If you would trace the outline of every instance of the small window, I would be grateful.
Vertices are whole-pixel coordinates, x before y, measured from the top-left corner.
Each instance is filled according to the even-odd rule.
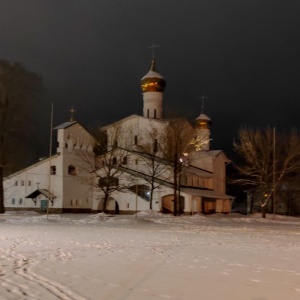
[[[22,180],[21,183],[22,186],[24,186],[24,180]]]
[[[99,187],[105,187],[106,185],[106,178],[99,178],[98,183]]]
[[[21,197],[19,200],[19,201],[20,206],[23,202],[23,199]]]
[[[50,167],[50,173],[51,175],[55,175],[56,173],[56,165],[55,167],[54,165]]]
[[[147,109],[147,117],[148,119],[150,114],[149,109]]]
[[[123,157],[122,165],[123,163],[123,165],[127,165],[127,156],[125,156],[126,157]]]
[[[65,143],[65,148],[68,148],[68,143]]]
[[[74,175],[72,176],[76,175],[76,170],[75,166],[71,165],[69,165],[68,168],[68,174],[70,175]]]
[[[28,181],[28,186],[31,186],[31,180]]]
[[[158,118],[157,117],[156,109],[154,109],[154,119]]]
[[[111,177],[108,179],[105,177],[101,178],[99,178],[98,183],[99,187],[106,187],[108,185],[112,187],[113,186],[118,186],[119,184],[119,179],[114,177]]]
[[[73,199],[70,200],[70,205],[73,206]]]
[[[14,205],[15,203],[15,198],[13,198],[11,204]]]
[[[136,134],[134,137],[134,144],[137,145],[138,143],[138,136]]]
[[[15,181],[15,186],[18,186],[18,181]]]
[[[153,145],[153,153],[157,153],[158,149],[158,141],[159,140],[155,139]]]
[[[127,208],[129,208],[129,203],[127,203]]]
[[[112,162],[113,165],[116,165],[117,163],[117,158],[115,157],[113,157]]]
[[[117,148],[118,146],[118,141],[116,139],[114,142],[114,148]]]

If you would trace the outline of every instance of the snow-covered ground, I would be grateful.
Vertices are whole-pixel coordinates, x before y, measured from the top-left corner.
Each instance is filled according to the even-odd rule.
[[[30,212],[24,213],[8,212],[0,217],[0,299],[48,300],[53,299],[100,299],[154,299],[251,300],[300,300],[300,219],[276,216],[274,221],[270,215],[266,221],[258,216],[222,215],[200,216],[202,215],[176,217],[145,213],[134,216],[80,215],[69,214],[45,216]]]

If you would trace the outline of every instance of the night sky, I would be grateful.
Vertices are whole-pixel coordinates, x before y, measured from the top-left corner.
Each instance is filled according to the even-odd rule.
[[[207,96],[204,112],[213,120],[212,139],[212,148],[223,149],[230,154],[232,144],[241,126],[261,127],[274,126],[281,130],[300,127],[300,0],[281,1],[277,0],[154,0],[150,1],[136,0],[25,0],[0,0],[0,58],[22,63],[28,70],[38,73],[43,79],[45,90],[39,104],[37,118],[41,129],[47,138],[50,119],[50,102],[54,101],[54,126],[67,121],[70,115],[68,111],[73,104],[77,111],[75,116],[85,127],[109,123],[132,114],[142,114],[143,101],[139,83],[141,78],[149,71],[152,53],[148,47],[153,43],[160,45],[156,50],[157,68],[167,81],[167,87],[164,96],[164,112],[169,115],[186,117],[193,120],[200,114],[202,104],[199,96]]]

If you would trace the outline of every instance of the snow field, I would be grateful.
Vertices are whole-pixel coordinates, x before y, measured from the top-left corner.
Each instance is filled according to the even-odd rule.
[[[186,216],[174,217],[151,213],[143,213],[136,216],[120,216],[112,217],[104,214],[90,215],[77,215],[71,214],[46,216],[33,213],[23,213],[9,212],[0,216],[0,299],[48,300],[53,299],[79,300],[84,299],[151,299],[252,300],[300,300],[300,220],[295,218],[278,217],[274,220],[264,220],[257,216],[249,217],[236,215],[226,216]]]

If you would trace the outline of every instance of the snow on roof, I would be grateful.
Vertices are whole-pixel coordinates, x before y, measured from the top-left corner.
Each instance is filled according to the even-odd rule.
[[[207,198],[222,199],[233,199],[234,197],[229,195],[216,193],[215,191],[199,189],[186,188],[182,188],[181,191],[190,194]]]
[[[78,121],[69,121],[64,123],[60,125],[59,125],[53,129],[64,129],[76,123],[78,123]]]
[[[49,199],[51,198],[52,199],[56,198],[55,195],[54,195],[47,190],[45,189],[38,189],[36,190],[24,198],[35,198],[41,194],[48,198]]]

